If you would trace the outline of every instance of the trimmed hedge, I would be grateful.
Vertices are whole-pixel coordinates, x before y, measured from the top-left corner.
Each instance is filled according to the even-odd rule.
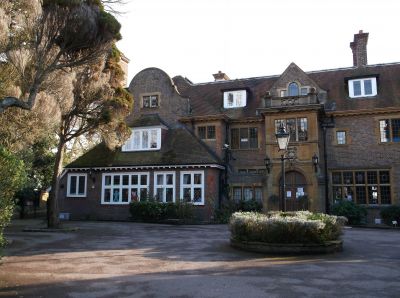
[[[193,208],[193,204],[189,203],[182,202],[172,203],[164,203],[148,200],[150,201],[146,201],[134,202],[130,203],[130,212],[133,220],[137,220],[151,222],[163,221],[169,219],[176,219],[185,220],[189,221],[193,219],[194,213]]]
[[[349,201],[341,200],[333,205],[332,210],[332,214],[339,216],[343,216],[347,218],[349,224],[354,224],[356,225],[360,224],[365,223],[365,219],[367,214],[367,209],[363,206],[358,205],[351,201]]]
[[[229,225],[232,239],[239,241],[261,242],[270,243],[320,244],[329,241],[338,240],[342,232],[342,227],[347,222],[346,218],[317,213],[312,213],[308,211],[299,211],[297,212],[275,212],[267,215],[254,212],[237,212],[232,215]]]
[[[381,217],[386,225],[392,225],[392,221],[397,221],[398,225],[400,225],[400,206],[393,205],[391,206],[386,207],[382,209],[381,209],[380,213]]]

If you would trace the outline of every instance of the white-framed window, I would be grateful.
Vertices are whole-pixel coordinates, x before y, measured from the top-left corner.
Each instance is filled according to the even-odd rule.
[[[234,91],[228,91],[224,92],[224,108],[230,108],[245,107],[246,105],[247,94],[246,90],[236,90]]]
[[[180,188],[181,198],[186,202],[191,202],[195,205],[204,205],[204,171],[182,171],[180,174],[180,184],[181,184]]]
[[[345,145],[346,143],[346,131],[338,131],[336,132],[336,136],[337,144],[340,145]]]
[[[142,151],[159,150],[161,147],[161,128],[133,128],[131,136],[122,147],[122,152],[133,151]]]
[[[154,194],[157,201],[162,202],[175,202],[175,172],[155,172],[154,175]]]
[[[159,106],[159,100],[158,95],[144,95],[146,96],[142,96],[142,104],[143,108],[155,108]]]
[[[68,174],[67,185],[67,197],[84,197],[86,196],[87,182],[87,174],[77,174],[73,173],[75,174]]]
[[[145,200],[148,198],[149,180],[149,172],[142,172],[138,173],[104,173],[102,176],[102,191],[101,204],[128,204],[132,201],[136,201]]]
[[[349,91],[349,95],[351,98],[364,97],[368,97],[377,95],[377,84],[376,77],[372,77],[368,78],[356,79],[350,80],[348,81]]]

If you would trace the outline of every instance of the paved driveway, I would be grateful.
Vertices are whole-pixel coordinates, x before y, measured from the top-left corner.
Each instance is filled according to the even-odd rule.
[[[6,256],[0,262],[0,297],[181,297],[339,297],[400,297],[400,231],[360,229],[346,229],[344,236],[344,252],[332,255],[286,257],[272,256],[237,251],[229,246],[229,233],[226,225],[180,226],[111,222],[71,222],[66,225],[79,227],[79,231],[67,233],[37,233],[21,231],[23,225],[36,225],[38,221],[16,221],[7,233],[12,242],[5,252]]]

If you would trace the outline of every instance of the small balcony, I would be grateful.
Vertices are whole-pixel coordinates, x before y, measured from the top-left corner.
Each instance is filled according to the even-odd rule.
[[[310,93],[306,95],[295,96],[275,97],[268,95],[267,94],[264,98],[264,108],[286,107],[297,106],[302,106],[307,105],[318,104],[320,103],[318,99],[318,97],[316,93]]]

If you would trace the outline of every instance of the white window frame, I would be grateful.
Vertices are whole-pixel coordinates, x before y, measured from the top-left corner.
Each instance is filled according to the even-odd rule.
[[[132,189],[138,189],[137,197],[140,202],[140,197],[141,189],[147,189],[147,194],[149,194],[150,172],[118,172],[116,173],[102,173],[102,178],[101,205],[128,205],[131,201],[131,195]],[[114,202],[111,194],[110,202],[105,202],[105,189],[111,189],[111,193],[112,195],[114,190],[118,189],[119,193],[119,202]],[[129,195],[127,202],[122,202],[122,189],[129,189],[128,193]],[[128,174],[129,178],[129,185],[123,185],[123,176]],[[115,185],[113,184],[114,176],[120,176],[120,185]],[[131,184],[133,174],[138,176],[138,184]],[[146,180],[147,184],[143,186],[140,182],[141,180],[141,176],[147,176]],[[106,180],[106,176],[111,176],[111,185],[105,185]]]
[[[204,171],[181,171],[180,174],[180,189],[181,199],[184,200],[184,188],[190,188],[191,190],[191,203],[194,205],[204,205],[205,203],[205,198],[204,187],[205,175]],[[199,202],[195,202],[193,201],[194,191],[195,188],[201,188],[202,195],[201,197],[201,201]],[[194,184],[194,175],[197,174],[201,174],[201,184]],[[184,184],[184,179],[183,179],[185,174],[190,174],[191,176],[191,183],[189,184]]]
[[[130,137],[125,143],[122,147],[122,152],[139,151],[151,151],[160,150],[161,146],[161,128],[159,127],[148,127],[144,128],[135,128],[131,129],[131,135]],[[152,131],[156,131],[157,135],[157,146],[154,148],[150,148],[151,144],[151,137]],[[139,132],[139,143],[138,148],[135,148],[134,140],[134,136],[135,132]],[[148,132],[147,148],[143,148],[143,138],[144,132]]]
[[[348,81],[349,92],[349,96],[352,98],[367,97],[372,97],[377,95],[377,84],[376,77],[367,77],[369,78],[365,78],[353,79]],[[372,93],[370,94],[365,94],[365,90],[364,83],[366,80],[371,80],[371,88]],[[354,82],[355,82],[358,81],[360,82],[361,94],[359,95],[354,95]]]
[[[223,99],[224,107],[225,108],[235,108],[244,107],[246,106],[247,98],[247,91],[245,90],[234,90],[230,91],[226,91],[225,90]],[[233,98],[233,102],[231,104],[229,100],[229,95],[232,94]]]
[[[67,197],[86,197],[87,191],[87,174],[85,173],[70,173],[69,175],[68,173],[67,184]],[[75,188],[76,193],[71,193],[70,191],[71,177],[74,177],[72,176],[77,177],[76,186],[76,190]],[[78,192],[79,188],[79,177],[83,177],[85,178],[84,187],[84,192],[83,194],[79,194]]]
[[[174,171],[162,171],[158,172],[154,172],[154,185],[153,192],[155,198],[157,195],[157,189],[162,187],[163,191],[163,198],[159,199],[158,197],[159,202],[167,203],[166,198],[166,190],[167,188],[171,188],[173,189],[173,193],[172,202],[175,202],[175,198],[176,190],[175,191],[176,185],[176,176]],[[173,184],[171,185],[166,184],[166,176],[170,174],[174,175],[173,176]],[[157,179],[157,175],[163,175],[163,184],[159,185]]]

